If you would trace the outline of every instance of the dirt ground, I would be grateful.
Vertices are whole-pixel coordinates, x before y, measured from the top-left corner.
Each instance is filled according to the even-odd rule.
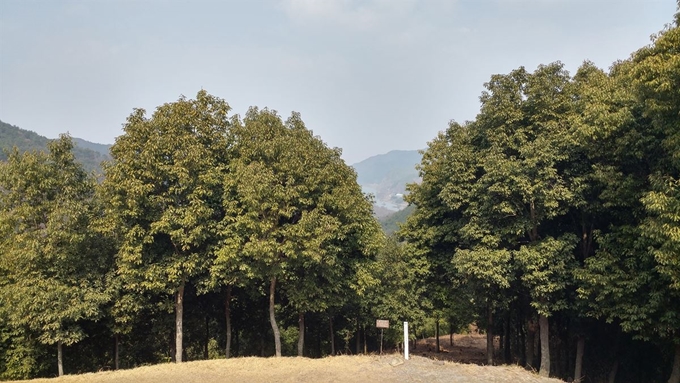
[[[453,341],[454,345],[450,347],[450,338],[448,334],[440,336],[440,352],[436,354],[436,341],[434,337],[418,340],[415,350],[410,350],[412,354],[427,357],[432,359],[462,363],[484,365],[486,364],[486,336],[472,332],[468,334],[454,334]],[[499,339],[495,338],[494,343],[496,350],[499,348]]]
[[[235,382],[272,383],[359,383],[370,382],[381,383],[394,382],[417,383],[436,382],[459,383],[560,383],[560,380],[542,378],[517,366],[482,366],[486,361],[485,353],[486,341],[485,336],[472,332],[468,334],[454,334],[454,347],[450,346],[449,335],[440,336],[440,352],[436,353],[435,338],[419,339],[408,360],[404,360],[401,354],[338,356],[315,359],[294,357],[274,358],[251,357],[189,362],[180,364],[166,364],[142,367],[136,369],[67,376],[60,378],[31,380],[32,383],[46,382],[53,383],[119,383],[128,382],[151,383],[172,383],[176,382],[197,383]]]

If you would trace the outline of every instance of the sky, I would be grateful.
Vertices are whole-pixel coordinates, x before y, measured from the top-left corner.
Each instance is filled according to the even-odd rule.
[[[274,108],[285,119],[293,111],[300,112],[307,127],[330,146],[343,148],[343,158],[350,164],[392,150],[421,149],[453,120],[460,122],[474,119],[479,110],[479,97],[492,74],[505,73],[522,66],[533,72],[538,65],[560,60],[572,74],[587,59],[604,69],[650,42],[650,36],[672,21],[677,5],[675,0],[255,0],[248,1],[128,0],[112,1],[0,0],[0,120],[54,139],[63,131],[90,141],[111,144],[122,132],[123,123],[134,108],[144,108],[149,116],[157,106],[185,96],[193,99],[201,88],[229,102],[233,114],[244,115],[250,106]]]

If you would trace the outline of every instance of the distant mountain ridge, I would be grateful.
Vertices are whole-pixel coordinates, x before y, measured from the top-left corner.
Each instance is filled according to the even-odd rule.
[[[11,151],[16,146],[20,152],[33,151],[46,151],[50,139],[28,130],[22,129],[16,126],[0,121],[0,161],[7,160],[7,152]],[[94,143],[78,138],[73,137],[74,147],[74,156],[83,166],[86,171],[102,175],[101,162],[111,159],[109,152],[111,145],[107,145]]]
[[[395,212],[404,209],[407,205],[403,198],[408,183],[419,182],[420,180],[416,165],[421,162],[422,156],[418,150],[394,150],[387,153],[370,157],[353,165],[358,175],[357,179],[363,190],[375,196],[375,205],[379,208],[385,209]]]
[[[403,222],[413,209],[408,207],[403,199],[407,184],[420,181],[419,174],[415,167],[421,162],[422,156],[418,150],[394,150],[387,153],[373,156],[352,165],[357,173],[357,180],[364,192],[374,194],[374,213],[388,233],[395,231],[398,223]],[[28,130],[0,121],[0,162],[7,159],[7,153],[16,147],[22,152],[35,150],[40,151],[46,151],[50,139]],[[74,155],[87,171],[102,175],[101,163],[111,159],[110,154],[111,145],[100,144],[87,141],[76,137],[72,137],[74,144]]]

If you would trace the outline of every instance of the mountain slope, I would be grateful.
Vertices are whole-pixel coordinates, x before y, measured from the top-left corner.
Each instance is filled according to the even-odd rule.
[[[0,120],[0,161],[7,159],[7,153],[15,147],[21,152],[30,151],[46,151],[49,139],[34,132],[22,129],[4,122]],[[110,159],[108,152],[110,145],[105,145],[93,143],[77,138],[73,138],[74,146],[74,154],[76,158],[83,166],[86,171],[101,174],[101,162]]]
[[[374,156],[353,165],[358,175],[357,180],[365,192],[375,195],[375,205],[392,211],[399,211],[406,207],[406,203],[403,200],[403,196],[406,192],[406,184],[419,181],[419,174],[415,167],[420,162],[422,157],[418,150],[413,150],[409,151],[403,150],[396,150],[383,154]]]

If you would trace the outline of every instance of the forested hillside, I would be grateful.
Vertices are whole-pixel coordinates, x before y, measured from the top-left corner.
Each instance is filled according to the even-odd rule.
[[[518,363],[538,369],[542,375],[615,381],[680,381],[680,163],[680,29],[677,24],[663,31],[652,44],[634,53],[630,59],[615,63],[608,73],[586,61],[572,77],[560,62],[542,65],[532,72],[522,67],[507,74],[492,76],[481,97],[481,110],[475,120],[465,124],[452,123],[429,144],[421,165],[422,184],[412,185],[407,200],[417,208],[399,233],[412,249],[432,265],[427,294],[437,314],[451,318],[470,312],[479,326],[485,327],[489,338],[488,362]],[[492,351],[492,334],[500,334],[501,351],[497,356]]]
[[[133,367],[158,363],[240,356],[327,355],[376,352],[381,338],[374,320],[389,319],[391,327],[385,331],[386,346],[399,346],[403,320],[411,325],[411,341],[426,334],[469,329],[471,324],[487,333],[487,364],[517,364],[542,375],[584,382],[680,382],[680,16],[648,45],[605,71],[586,61],[573,75],[559,62],[492,75],[482,94],[480,113],[465,125],[453,122],[429,142],[418,167],[420,182],[409,183],[406,199],[412,212],[395,236],[386,237],[373,215],[370,198],[363,194],[354,169],[310,130],[295,111],[286,120],[272,110],[252,107],[243,116],[233,115],[227,102],[202,90],[195,96],[160,105],[151,114],[137,108],[128,116],[100,183],[77,162],[72,138],[65,136],[47,143],[47,152],[14,151],[0,165],[0,379],[18,379]]]
[[[15,147],[21,152],[38,150],[39,151],[46,151],[48,145],[49,139],[38,134],[0,121],[0,162],[7,159],[7,154]],[[88,172],[93,171],[98,174],[102,173],[101,162],[110,159],[108,152],[110,145],[97,144],[77,138],[73,139],[75,145],[73,150],[77,161],[81,163]]]

